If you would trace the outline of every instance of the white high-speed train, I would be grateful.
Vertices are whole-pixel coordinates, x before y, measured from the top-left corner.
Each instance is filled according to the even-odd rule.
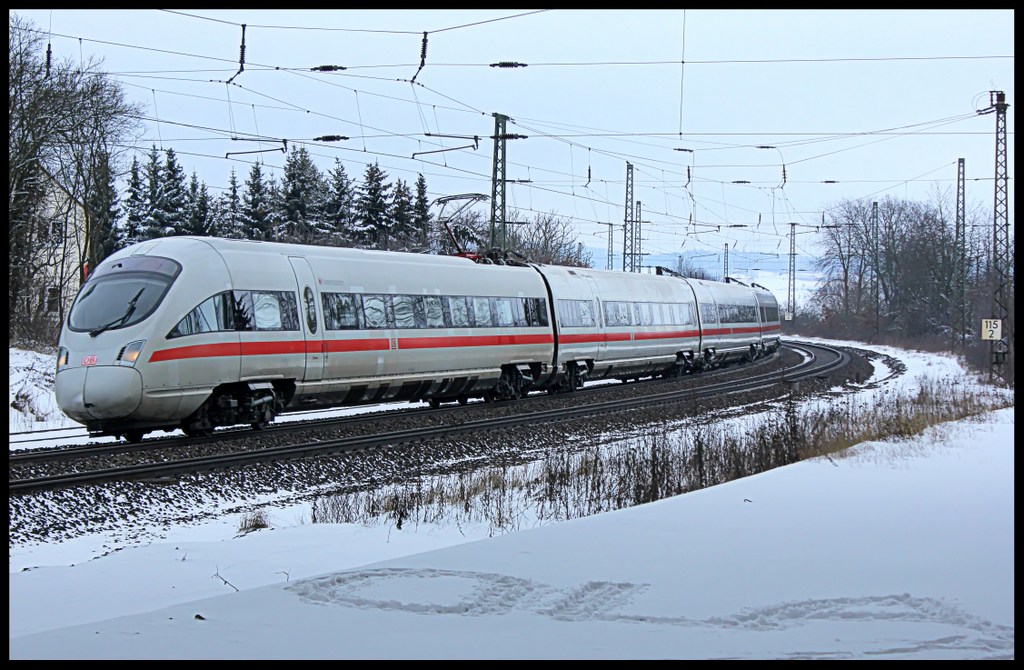
[[[203,435],[222,425],[249,423],[260,429],[286,409],[406,400],[431,402],[512,399],[534,390],[576,390],[586,380],[673,376],[715,365],[731,358],[753,358],[778,348],[781,334],[777,301],[767,289],[754,285],[527,263],[477,262],[468,258],[198,237],[168,237],[128,246],[104,260],[81,287],[60,334],[55,391],[59,407],[95,435],[118,435],[137,442],[148,431],[182,429],[187,435]]]

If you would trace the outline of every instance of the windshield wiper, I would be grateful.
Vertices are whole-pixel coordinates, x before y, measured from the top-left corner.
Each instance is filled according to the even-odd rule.
[[[137,301],[144,291],[146,287],[142,287],[135,295],[128,304],[126,312],[120,317],[111,322],[90,331],[90,337],[96,337],[101,333],[113,327],[121,325],[131,316],[135,309]]]

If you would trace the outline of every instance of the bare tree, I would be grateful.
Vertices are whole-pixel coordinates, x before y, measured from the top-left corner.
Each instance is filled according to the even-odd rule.
[[[74,295],[88,251],[87,233],[93,220],[106,215],[93,209],[109,206],[95,191],[109,187],[109,170],[123,154],[127,136],[138,128],[141,107],[127,103],[122,89],[99,70],[99,63],[91,59],[76,65],[69,60],[53,63],[44,57],[41,32],[12,12],[9,21],[9,241],[10,245],[9,282],[10,338],[53,342],[67,301]]]
[[[590,253],[578,239],[569,219],[562,218],[553,212],[546,214],[536,214],[532,220],[526,219],[514,210],[507,216],[507,248],[534,262],[579,267],[591,267],[592,259]]]

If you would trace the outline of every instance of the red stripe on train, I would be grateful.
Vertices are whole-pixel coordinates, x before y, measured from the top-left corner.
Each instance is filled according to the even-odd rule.
[[[339,339],[319,341],[286,341],[223,343],[185,346],[155,351],[149,358],[150,362],[213,357],[247,355],[280,355],[325,352],[332,353],[367,351],[385,351],[391,349],[391,341],[387,338]],[[397,338],[397,349],[417,349],[550,344],[554,340],[549,333],[532,335],[451,336],[431,337],[411,337]],[[632,340],[678,339],[698,337],[699,332],[695,330],[681,331],[643,332],[627,333],[603,333],[563,334],[559,339],[564,344],[576,344],[622,342]],[[722,335],[760,332],[760,327],[740,328],[709,329],[704,335]],[[777,330],[781,326],[767,326],[762,330]]]
[[[549,334],[538,334],[536,335],[503,335],[481,336],[433,337],[418,337],[398,338],[398,349],[406,349],[439,348],[485,346],[551,344],[554,338]]]
[[[332,353],[367,351],[387,351],[392,347],[389,338],[372,338],[317,341],[286,341],[226,343],[187,346],[155,351],[150,357],[149,362],[211,357],[247,355],[275,355],[325,352]],[[513,335],[441,337],[397,338],[397,349],[449,348],[456,347],[549,344],[553,341],[551,334]]]

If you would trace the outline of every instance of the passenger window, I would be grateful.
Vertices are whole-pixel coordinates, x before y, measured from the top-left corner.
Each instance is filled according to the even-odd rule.
[[[255,325],[257,330],[282,330],[282,322],[280,305],[274,295],[269,293],[260,293],[254,292],[252,295],[255,319]]]
[[[529,300],[528,304],[527,317],[530,325],[547,327],[549,324],[545,298],[534,298]],[[532,305],[532,311],[530,308]]]
[[[415,297],[406,295],[397,295],[393,297],[393,304],[395,324],[396,328],[410,329],[416,327],[416,318],[414,310],[414,305]]]
[[[441,328],[445,327],[444,313],[442,303],[442,298],[439,296],[424,296],[424,302],[426,327],[431,328]]]
[[[451,327],[471,327],[470,316],[466,298],[461,296],[456,297],[450,297],[447,299],[450,312]]]
[[[476,327],[492,327],[494,324],[491,313],[490,304],[490,299],[483,297],[472,297],[474,319]]]
[[[366,328],[371,329],[384,329],[388,327],[388,323],[385,300],[385,296],[381,295],[363,295],[363,311],[365,319]]]
[[[233,312],[234,330],[239,331],[250,331],[255,330],[253,311],[252,299],[249,291],[233,291]]]
[[[208,332],[232,330],[232,317],[230,293],[226,292],[214,296],[204,301],[185,316],[167,335],[168,339]]]
[[[233,291],[232,310],[233,323],[229,325],[225,324],[225,329],[232,329],[238,331],[269,330],[286,331],[300,331],[296,293],[284,291]],[[227,305],[220,311],[227,315]]]
[[[358,329],[359,325],[358,315],[359,311],[359,296],[355,294],[340,294],[326,293],[322,295],[325,326],[326,330],[335,330]]]
[[[212,305],[213,297],[194,309],[181,320],[168,334],[168,339],[212,331],[216,328],[211,327],[210,320],[206,312],[208,305]]]
[[[511,298],[494,298],[497,321],[497,326],[502,327],[510,327],[515,325],[515,319],[513,311],[512,302]]]

